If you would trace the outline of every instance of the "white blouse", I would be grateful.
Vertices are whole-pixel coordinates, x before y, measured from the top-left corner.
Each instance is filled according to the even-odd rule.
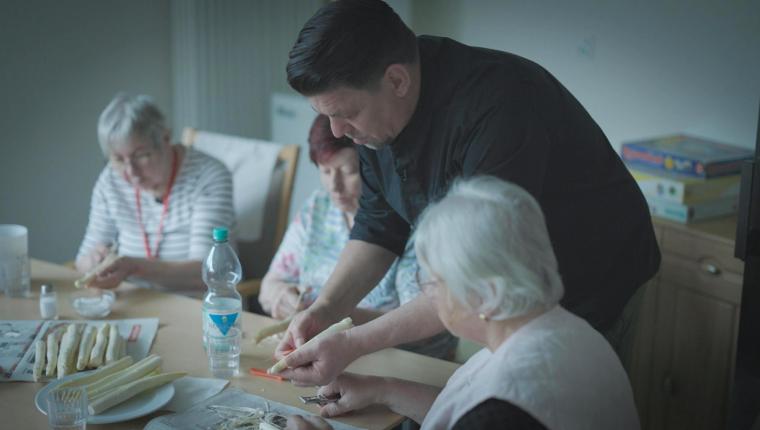
[[[454,373],[431,407],[422,424],[422,429],[451,429],[462,416],[481,403],[491,398],[509,402],[525,411],[551,430],[635,430],[640,428],[637,412],[628,378],[616,354],[601,334],[580,318],[558,306],[525,324],[513,334],[494,352],[484,348],[472,357]]]

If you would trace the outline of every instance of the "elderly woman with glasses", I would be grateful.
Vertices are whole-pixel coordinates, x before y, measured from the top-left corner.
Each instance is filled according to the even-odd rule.
[[[219,226],[232,228],[234,223],[231,174],[221,162],[200,152],[171,142],[171,134],[163,115],[149,96],[118,94],[99,116],[98,137],[102,152],[109,161],[97,180],[93,192],[88,226],[77,255],[76,266],[80,272],[91,272],[110,252],[119,255],[109,264],[100,268],[88,286],[100,288],[114,288],[127,278],[145,286],[192,295],[199,295],[204,287],[201,277],[201,263],[212,246],[212,228]]]
[[[361,189],[361,178],[358,154],[354,145],[348,138],[336,138],[332,133],[328,117],[319,114],[312,124],[308,139],[310,159],[319,170],[322,189],[314,190],[290,225],[262,283],[258,298],[263,310],[277,319],[285,319],[311,303],[326,283],[337,264],[340,254],[348,242],[349,236],[359,204]],[[414,276],[418,266],[410,243],[404,254],[397,259],[380,282],[359,304],[351,315],[355,323],[363,323],[378,317],[414,299],[420,292]],[[457,340],[447,332],[423,340],[405,345],[405,349],[442,358],[452,357]]]
[[[344,374],[318,392],[338,400],[321,408],[322,416],[335,416],[376,403],[381,403],[421,424],[423,429],[639,429],[639,423],[628,378],[615,353],[602,335],[581,319],[559,306],[563,286],[541,209],[535,199],[520,187],[493,177],[476,177],[458,181],[441,201],[428,207],[421,217],[415,236],[415,247],[421,267],[419,283],[444,325],[453,333],[485,346],[456,371],[443,389],[398,379]],[[327,424],[315,417],[294,417],[289,420],[290,428],[328,428]]]

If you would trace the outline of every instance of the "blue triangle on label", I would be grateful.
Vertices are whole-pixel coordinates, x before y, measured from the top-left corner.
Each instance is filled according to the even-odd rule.
[[[239,313],[233,313],[229,314],[209,314],[209,316],[214,323],[223,335],[227,336],[226,335],[229,330],[234,324]]]

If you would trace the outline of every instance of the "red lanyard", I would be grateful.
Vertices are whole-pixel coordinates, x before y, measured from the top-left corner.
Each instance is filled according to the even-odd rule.
[[[172,152],[173,157],[172,164],[172,169],[168,185],[167,191],[163,199],[163,207],[156,236],[156,242],[155,253],[152,253],[150,248],[149,239],[142,220],[141,195],[139,187],[134,187],[136,200],[137,218],[143,238],[144,245],[148,259],[157,259],[158,257],[160,243],[162,239],[164,223],[166,217],[168,213],[170,196],[174,183],[178,168],[178,160],[177,151],[173,149]]]

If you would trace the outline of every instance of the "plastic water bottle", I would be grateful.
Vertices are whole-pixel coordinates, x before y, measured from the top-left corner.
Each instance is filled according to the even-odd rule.
[[[213,236],[214,244],[203,265],[202,274],[203,279],[208,288],[203,301],[203,342],[208,354],[210,370],[216,377],[229,377],[237,373],[239,363],[241,328],[242,297],[235,288],[242,276],[242,269],[236,253],[228,241],[228,229],[219,227],[213,229]]]

